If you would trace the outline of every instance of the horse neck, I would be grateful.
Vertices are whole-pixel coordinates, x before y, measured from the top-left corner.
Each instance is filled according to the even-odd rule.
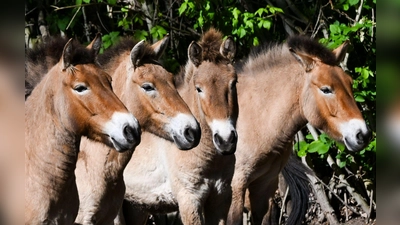
[[[127,70],[130,65],[129,64],[130,62],[129,51],[126,51],[121,53],[121,54],[114,57],[108,62],[104,65],[102,67],[112,78],[112,85],[115,93],[120,99],[128,79],[128,74]]]
[[[74,171],[76,164],[80,140],[80,136],[74,134],[63,127],[57,116],[59,112],[54,108],[54,101],[51,96],[45,93],[46,91],[42,89],[43,83],[40,83],[38,87],[33,91],[31,96],[27,101],[25,105],[25,154],[28,158],[27,162],[28,166],[28,172],[33,180],[44,187],[53,189],[58,192],[62,191],[63,187],[69,182],[74,182]]]
[[[292,140],[294,136],[307,122],[301,110],[300,99],[305,82],[305,72],[298,62],[294,60],[286,60],[284,64],[280,65],[279,64],[273,65],[267,68],[257,68],[256,70],[250,67],[246,68],[240,73],[237,87],[238,91],[239,110],[238,129],[246,123],[254,125],[255,129],[267,129],[276,141],[284,145]],[[257,64],[254,61],[253,67]],[[255,123],[257,119],[261,120]]]

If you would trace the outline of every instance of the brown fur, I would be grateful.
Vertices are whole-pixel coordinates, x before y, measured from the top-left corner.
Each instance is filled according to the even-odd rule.
[[[200,128],[188,107],[179,95],[173,83],[173,75],[167,71],[157,62],[164,50],[170,38],[166,37],[153,45],[145,43],[140,44],[128,38],[121,39],[119,43],[106,51],[98,57],[98,62],[102,64],[104,69],[111,74],[113,80],[112,85],[115,92],[128,108],[136,117],[141,125],[143,136],[148,134],[155,135],[170,144],[175,143],[180,149],[188,149],[197,145],[200,138]],[[114,220],[122,204],[125,188],[123,177],[123,170],[132,156],[134,149],[123,153],[118,153],[113,149],[83,138],[76,170],[77,182],[81,203],[76,223],[83,224],[110,224]],[[189,127],[194,139],[187,144],[177,143],[176,137],[181,136]],[[136,57],[140,63],[134,66],[130,54],[133,47],[143,46],[140,51],[142,55]],[[193,122],[191,123],[175,117],[183,114]],[[145,86],[151,84],[155,91],[147,91]],[[172,129],[170,126],[174,126],[178,119],[181,122]]]
[[[116,112],[133,117],[113,92],[111,88],[109,75],[93,64],[74,64],[73,56],[75,55],[74,46],[68,42],[63,49],[61,59],[42,78],[38,83],[25,103],[25,224],[72,224],[78,211],[79,202],[74,173],[81,137],[85,136],[113,147],[110,137],[115,134],[105,126],[112,118]],[[77,91],[76,86],[87,85],[90,89],[86,92]],[[127,123],[132,121],[120,119],[122,123]],[[122,147],[132,147],[130,143]],[[124,133],[121,128],[120,134]]]
[[[277,188],[278,180],[278,175],[287,162],[292,146],[294,135],[304,126],[308,123],[326,132],[333,138],[339,141],[354,139],[359,131],[347,123],[351,119],[355,119],[362,138],[359,145],[351,144],[352,150],[359,150],[367,144],[369,133],[351,92],[351,79],[337,64],[339,57],[346,48],[339,47],[342,51],[328,54],[327,49],[313,40],[303,37],[291,37],[285,44],[275,45],[251,55],[240,68],[238,76],[238,99],[240,111],[237,126],[239,140],[236,155],[235,173],[232,182],[233,196],[227,224],[242,224],[243,210],[246,190],[248,190],[253,224],[270,224],[270,219],[267,214],[269,202]],[[330,87],[332,94],[323,93],[326,87]],[[290,224],[298,224],[302,221],[296,221]]]
[[[210,42],[203,39],[198,43],[192,43],[189,47],[188,53],[201,53],[194,56],[189,55],[189,59],[197,57],[198,67],[190,59],[184,68],[183,83],[179,86],[178,91],[200,123],[202,130],[202,137],[199,145],[189,151],[182,151],[153,135],[143,135],[142,145],[134,153],[124,172],[124,178],[126,185],[125,199],[129,202],[124,209],[127,215],[133,215],[132,221],[125,217],[127,224],[144,224],[149,213],[164,213],[179,210],[183,224],[197,225],[202,224],[224,224],[225,222],[231,199],[231,190],[230,186],[235,160],[234,152],[236,148],[236,132],[234,128],[237,114],[236,83],[236,74],[232,65],[228,62],[232,59],[219,60],[220,56],[211,56],[218,61],[201,60],[209,57],[200,52],[200,48],[205,49],[209,52],[225,52],[227,56],[235,53],[219,49],[226,44],[230,46],[233,42],[222,42],[222,35],[213,29],[205,34],[206,39],[213,37]],[[214,139],[223,133],[216,133],[215,120],[230,122],[230,129],[218,127],[226,132],[232,132],[230,138],[231,143],[226,143],[226,147],[216,144]]]

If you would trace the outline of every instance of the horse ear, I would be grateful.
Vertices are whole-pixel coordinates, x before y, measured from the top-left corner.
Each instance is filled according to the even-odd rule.
[[[333,54],[335,55],[337,64],[341,63],[344,59],[345,55],[346,55],[348,46],[350,42],[348,41],[350,40],[346,40],[345,42],[340,45],[340,46],[333,50]]]
[[[142,58],[144,54],[145,44],[144,40],[143,40],[139,42],[132,48],[130,55],[132,64],[134,68],[134,69],[139,65],[140,61]]]
[[[65,45],[63,50],[61,58],[61,62],[63,70],[67,69],[71,64],[72,58],[73,49],[72,42],[72,38],[68,40],[68,41]]]
[[[100,33],[97,33],[95,37],[92,41],[86,48],[92,50],[93,50],[94,54],[97,55],[98,55],[99,52],[102,44],[102,40],[101,35]]]
[[[289,50],[299,63],[303,66],[306,71],[307,72],[311,71],[314,67],[315,63],[312,57],[309,56],[305,54],[297,52],[292,48],[289,48]]]
[[[161,57],[165,50],[168,44],[170,35],[168,33],[164,38],[153,44],[151,47],[154,51],[156,56],[156,59],[159,59]]]
[[[233,61],[234,58],[236,53],[236,46],[234,40],[231,36],[228,36],[227,39],[224,40],[220,47],[220,51],[221,55],[230,60],[231,61]]]
[[[202,53],[202,47],[198,44],[196,42],[192,41],[188,48],[188,56],[190,61],[197,67],[200,65],[203,60]]]

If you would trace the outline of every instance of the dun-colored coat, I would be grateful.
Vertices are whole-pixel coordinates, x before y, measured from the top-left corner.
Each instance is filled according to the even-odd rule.
[[[144,224],[147,219],[149,213],[164,213],[179,210],[184,225],[224,224],[231,199],[231,189],[230,184],[234,170],[237,135],[235,128],[237,114],[236,79],[236,72],[230,63],[235,53],[236,48],[231,37],[222,42],[222,34],[214,29],[210,29],[203,36],[199,43],[192,42],[188,50],[189,60],[177,82],[178,91],[200,123],[202,133],[200,144],[196,147],[189,151],[181,151],[170,143],[151,134],[144,134],[141,144],[134,153],[124,172],[124,178],[126,185],[125,199],[129,202],[130,211],[125,214],[126,224]]]
[[[78,211],[79,203],[78,195],[74,174],[81,137],[85,136],[113,147],[120,151],[134,148],[139,142],[139,125],[134,117],[128,111],[111,89],[111,77],[94,64],[94,59],[98,52],[101,41],[97,36],[87,49],[69,40],[61,51],[60,60],[47,73],[30,80],[29,92],[30,94],[25,103],[25,224],[73,224]],[[28,56],[28,64],[34,62]]]
[[[115,46],[105,52],[97,58],[103,69],[113,77],[112,86],[117,95],[138,120],[141,125],[143,136],[154,135],[181,150],[187,150],[197,146],[200,140],[200,126],[185,103],[176,90],[173,79],[173,75],[165,70],[158,61],[168,44],[169,37],[167,36],[151,46],[142,41],[137,43],[130,39],[123,39]],[[123,178],[123,170],[131,158],[134,148],[121,154],[113,149],[83,138],[76,171],[77,182],[80,200],[80,207],[76,223],[81,224],[93,224],[106,225],[112,223],[122,205],[125,191],[125,186]],[[169,149],[157,149],[164,151]]]
[[[309,38],[301,36],[289,37],[285,44],[273,45],[252,54],[243,65],[238,66],[238,99],[240,112],[237,123],[237,127],[239,140],[236,155],[235,173],[232,181],[233,197],[228,219],[228,224],[242,225],[245,190],[249,191],[250,206],[254,225],[269,224],[269,219],[267,213],[269,200],[277,189],[278,174],[285,165],[292,149],[291,145],[295,135],[307,122],[315,127],[324,131],[333,139],[344,142],[350,151],[357,151],[363,148],[369,141],[370,133],[360,111],[355,103],[351,89],[352,79],[338,65],[345,55],[347,42],[332,52],[317,42]],[[298,224],[302,221],[291,220],[290,224]]]

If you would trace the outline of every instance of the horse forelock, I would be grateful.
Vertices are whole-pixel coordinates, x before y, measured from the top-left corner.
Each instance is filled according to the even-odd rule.
[[[203,59],[204,61],[208,61],[216,63],[229,63],[230,61],[221,55],[220,50],[221,45],[223,40],[223,34],[219,31],[214,28],[210,28],[206,33],[204,33],[200,39],[199,43],[202,48],[203,53],[202,54]]]
[[[317,40],[307,36],[296,35],[288,38],[287,41],[288,46],[297,52],[305,53],[305,54],[319,58],[323,63],[334,66],[337,65],[337,61],[336,57],[331,50],[330,50],[317,41]]]

